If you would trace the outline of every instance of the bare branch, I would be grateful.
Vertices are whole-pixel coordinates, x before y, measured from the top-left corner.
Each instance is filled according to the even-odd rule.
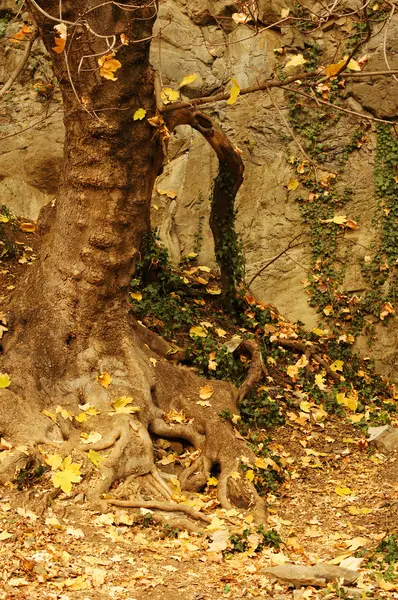
[[[26,45],[24,53],[21,61],[9,78],[8,80],[0,90],[0,99],[9,91],[22,72],[29,58],[32,47],[35,41],[38,37],[38,30],[39,29],[35,28],[30,37]]]

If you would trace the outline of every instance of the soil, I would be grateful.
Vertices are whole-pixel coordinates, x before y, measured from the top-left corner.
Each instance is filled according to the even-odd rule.
[[[31,473],[0,490],[0,600],[18,599],[105,600],[214,600],[226,597],[235,600],[247,598],[286,600],[304,598],[342,598],[342,591],[320,589],[309,586],[297,591],[280,582],[273,581],[262,572],[266,567],[291,562],[308,565],[331,561],[360,571],[358,595],[365,589],[372,598],[398,598],[398,585],[379,579],[386,565],[375,570],[367,561],[383,538],[398,531],[398,464],[396,454],[384,455],[369,446],[362,432],[343,417],[330,416],[322,423],[300,418],[298,409],[290,411],[286,425],[271,430],[271,448],[285,460],[290,476],[279,489],[267,497],[269,517],[266,529],[274,529],[282,539],[281,547],[249,551],[224,554],[209,547],[215,531],[229,531],[232,536],[254,526],[235,511],[220,509],[214,487],[209,486],[203,494],[185,494],[190,506],[198,506],[213,519],[211,525],[199,524],[195,532],[157,522],[157,511],[111,508],[104,514],[88,509],[81,501],[83,496],[63,493],[50,502],[47,494],[53,490],[49,471],[36,480]],[[4,307],[17,277],[30,265],[17,257],[13,260],[1,260],[0,298]],[[32,249],[30,256],[35,254],[37,246],[36,235],[19,232],[17,240]]]

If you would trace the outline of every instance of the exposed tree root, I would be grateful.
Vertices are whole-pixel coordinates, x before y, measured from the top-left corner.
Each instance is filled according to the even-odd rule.
[[[341,382],[341,376],[330,368],[330,365],[318,354],[315,346],[307,344],[306,345],[303,341],[279,339],[275,341],[275,344],[286,348],[290,348],[301,352],[305,354],[309,358],[311,357],[322,366],[324,367],[329,377],[331,377],[334,381]]]
[[[71,380],[59,381],[52,387],[51,381],[45,384],[46,397],[34,391],[31,404],[24,403],[19,396],[7,390],[0,390],[0,400],[7,409],[0,416],[0,425],[3,435],[14,444],[10,452],[0,452],[0,481],[11,480],[28,459],[26,450],[18,451],[20,443],[30,447],[34,453],[39,452],[41,462],[56,449],[61,456],[72,456],[74,461],[81,463],[84,480],[74,491],[85,495],[89,502],[97,507],[105,493],[114,496],[106,503],[133,508],[144,508],[184,513],[189,518],[199,519],[207,523],[212,519],[187,507],[171,502],[172,492],[160,474],[154,460],[152,436],[182,441],[194,450],[192,464],[178,473],[181,489],[198,492],[204,489],[214,468],[218,473],[218,498],[221,506],[228,509],[234,506],[251,512],[258,521],[265,521],[266,515],[264,502],[240,469],[240,460],[254,464],[256,458],[243,440],[237,438],[230,423],[220,417],[219,413],[227,409],[234,413],[238,413],[236,388],[230,384],[214,380],[210,382],[214,390],[210,407],[198,404],[200,389],[204,382],[197,374],[170,362],[146,346],[141,337],[141,327],[132,331],[131,338],[125,337],[124,328],[116,323],[109,327],[109,341],[101,330],[102,339],[96,336],[95,329],[89,348],[78,352],[75,357],[76,371]],[[253,367],[239,397],[243,397],[262,374],[261,352],[254,342],[246,341],[241,348],[252,356]],[[67,410],[69,415],[78,415],[81,411],[78,405],[89,404],[98,412],[80,424],[74,418],[64,417],[59,413],[57,423],[41,412],[42,408],[54,414],[58,405]],[[123,396],[131,399],[132,412],[117,412],[113,407],[114,400]],[[112,375],[112,383],[106,390],[97,380],[98,374],[106,371]],[[103,460],[95,468],[86,456],[89,449],[101,453]],[[99,442],[83,444],[81,434],[88,436],[90,432],[101,433]],[[167,416],[174,410],[184,415],[186,422],[175,422]],[[111,357],[103,351],[108,347],[113,349]],[[155,355],[157,362],[149,361]]]
[[[108,499],[103,502],[112,505],[127,508],[144,508],[152,510],[157,510],[169,512],[181,512],[196,520],[201,520],[209,524],[212,520],[211,517],[184,505],[180,504],[175,504],[170,502],[148,501],[118,500],[114,499]]]
[[[263,362],[261,350],[258,344],[253,340],[243,340],[238,349],[245,351],[251,356],[251,362],[248,374],[238,391],[238,405],[247,395],[263,378],[263,377],[268,375],[264,362]]]

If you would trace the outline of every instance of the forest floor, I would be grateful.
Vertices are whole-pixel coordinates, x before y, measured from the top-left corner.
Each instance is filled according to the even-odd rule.
[[[41,500],[52,488],[48,471],[36,480],[34,470],[24,472],[14,483],[0,489],[0,600],[18,599],[103,600],[187,600],[250,599],[299,600],[303,598],[398,598],[398,538],[394,537],[398,530],[398,463],[396,455],[379,453],[369,446],[364,431],[344,415],[329,413],[315,419],[310,409],[301,403],[289,407],[285,412],[285,424],[274,426],[268,434],[270,451],[281,458],[285,471],[284,482],[266,495],[269,517],[265,529],[270,530],[271,545],[265,545],[250,516],[244,517],[236,511],[225,511],[219,507],[216,497],[216,480],[209,482],[203,494],[186,494],[177,489],[179,500],[201,509],[212,517],[212,523],[195,534],[159,523],[152,511],[116,509],[103,514],[89,510],[81,502],[81,494],[62,494],[44,509]],[[264,572],[270,566],[281,565],[288,562],[304,565],[330,563],[357,570],[360,574],[354,588],[345,589],[337,583],[321,588],[308,585],[296,589],[273,579]],[[21,270],[27,268],[36,248],[35,234],[18,232],[21,251],[16,259],[0,262],[0,289],[1,307],[6,306],[8,297]],[[7,450],[2,439],[0,450]],[[183,452],[174,446],[175,454]]]

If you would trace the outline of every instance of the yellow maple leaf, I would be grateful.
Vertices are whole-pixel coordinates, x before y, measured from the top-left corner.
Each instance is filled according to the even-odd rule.
[[[185,76],[182,80],[179,85],[179,88],[183,87],[192,83],[197,79],[197,75],[195,74],[192,74]]]
[[[290,179],[287,185],[287,189],[291,191],[292,191],[296,190],[299,185],[299,181],[296,179]]]
[[[53,471],[57,470],[61,465],[63,461],[62,457],[60,455],[56,454],[51,454],[53,455],[48,455],[45,460],[45,463],[49,465]]]
[[[343,369],[344,363],[342,360],[336,360],[330,365],[330,369],[335,372],[340,371],[340,373]]]
[[[99,463],[104,460],[104,457],[102,455],[95,451],[91,449],[90,449],[88,453],[88,457],[94,466],[98,467]]]
[[[131,414],[135,413],[140,412],[141,408],[137,406],[130,406],[134,398],[130,397],[123,396],[116,399],[112,404],[114,408],[116,413]]]
[[[209,477],[207,481],[207,485],[210,486],[217,486],[218,484],[218,482],[217,478],[213,477]]]
[[[298,375],[298,368],[297,364],[293,364],[295,365],[289,365],[287,368],[287,374],[293,379],[295,379]]]
[[[315,377],[315,383],[320,390],[326,390],[325,379],[322,375],[323,374],[318,373]]]
[[[253,470],[249,469],[250,470],[246,471],[245,477],[247,481],[252,482],[254,479],[254,474]]]
[[[353,493],[353,492],[349,487],[343,486],[337,486],[335,489],[335,493],[340,496],[352,495]]]
[[[241,88],[240,87],[236,79],[234,78],[231,79],[233,86],[230,91],[230,96],[226,103],[229,105],[233,105],[236,101],[240,93]]]
[[[116,81],[115,72],[121,68],[122,64],[116,59],[114,59],[115,54],[113,53],[106,55],[102,56],[98,59],[98,63],[100,67],[100,76],[108,80]]]
[[[199,395],[202,400],[206,400],[210,398],[211,398],[214,393],[214,389],[209,385],[205,385],[200,388],[200,392]]]
[[[164,87],[161,92],[161,99],[164,104],[168,104],[170,103],[178,100],[180,96],[179,92],[169,87]]]
[[[311,402],[307,401],[302,401],[300,404],[300,408],[303,412],[308,413],[310,413],[311,409]]]
[[[190,328],[190,337],[196,337],[194,336],[201,337],[205,337],[207,336],[207,332],[200,326],[195,326]]]
[[[308,61],[304,58],[303,54],[299,54],[297,55],[291,56],[285,66],[286,68],[297,67],[295,66],[300,66],[306,63]]]
[[[75,416],[75,420],[80,423],[86,422],[88,419],[87,414],[84,412],[82,412]]]
[[[138,120],[143,120],[146,115],[146,110],[142,108],[140,108],[135,111],[133,118],[135,121]]]
[[[112,381],[112,378],[109,373],[105,372],[103,372],[98,375],[97,376],[97,380],[103,387],[108,388]]]
[[[81,465],[72,462],[71,456],[67,456],[64,460],[60,466],[60,470],[55,472],[52,477],[52,482],[55,488],[59,488],[66,493],[70,493],[72,489],[72,483],[77,483],[81,481],[80,469]]]
[[[140,292],[131,292],[130,295],[130,297],[134,300],[138,302],[142,301],[142,293]]]
[[[10,386],[11,381],[9,375],[5,373],[0,373],[0,388],[6,388]]]

